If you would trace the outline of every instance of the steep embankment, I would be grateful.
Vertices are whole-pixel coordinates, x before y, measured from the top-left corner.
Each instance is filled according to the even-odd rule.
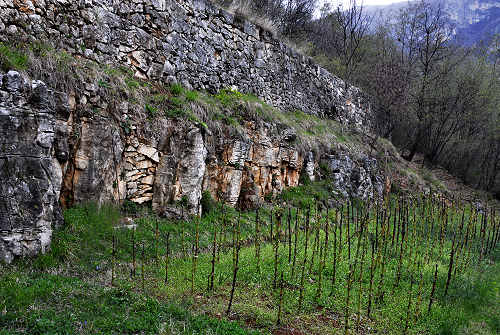
[[[364,154],[365,146],[346,146],[346,133],[369,133],[371,105],[358,89],[351,87],[275,39],[266,31],[203,0],[183,1],[126,1],[114,2],[30,1],[0,2],[0,20],[5,28],[0,35],[5,69],[17,68],[30,74],[32,78],[15,72],[3,73],[1,77],[2,169],[1,237],[2,258],[9,261],[16,255],[34,254],[45,249],[49,242],[52,229],[59,220],[59,202],[64,206],[86,201],[104,202],[129,200],[138,203],[151,202],[156,212],[163,215],[181,215],[175,203],[183,199],[190,214],[199,214],[202,191],[208,190],[215,199],[244,207],[251,207],[290,186],[298,185],[301,174],[313,179],[325,174],[320,167],[330,169],[338,195],[368,197],[381,192],[382,184],[376,161]],[[193,88],[217,94],[203,93],[200,100]],[[262,98],[267,104],[239,91]],[[33,199],[27,203],[19,199]]]

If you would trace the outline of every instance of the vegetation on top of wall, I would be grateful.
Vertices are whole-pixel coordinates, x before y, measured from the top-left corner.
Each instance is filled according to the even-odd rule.
[[[187,120],[206,128],[219,129],[216,123],[221,122],[238,132],[246,121],[260,121],[277,123],[295,129],[300,144],[312,148],[319,145],[328,147],[333,143],[361,143],[359,136],[351,133],[352,131],[334,120],[321,118],[298,111],[287,113],[274,108],[253,95],[244,94],[233,88],[225,88],[214,94],[189,90],[176,83],[167,86],[137,78],[131,70],[123,66],[117,67],[98,64],[89,60],[77,59],[64,52],[42,44],[32,44],[14,45],[2,44],[0,51],[10,60],[1,63],[8,69],[24,70],[31,78],[44,81],[54,89],[68,93],[72,91],[81,92],[85,83],[94,83],[104,101],[121,100],[125,99],[143,113],[146,118],[164,117]],[[100,107],[90,105],[89,111]]]
[[[10,46],[0,42],[0,68],[2,71],[15,70],[25,70],[27,66],[28,59],[27,55],[17,51],[16,49],[10,47]]]

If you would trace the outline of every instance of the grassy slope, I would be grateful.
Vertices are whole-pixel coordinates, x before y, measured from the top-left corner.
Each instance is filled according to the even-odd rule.
[[[276,327],[279,291],[272,289],[274,270],[274,251],[270,243],[263,244],[261,250],[261,273],[257,271],[253,243],[254,213],[243,213],[241,220],[243,246],[241,250],[237,287],[232,313],[229,319],[225,316],[232,274],[231,228],[226,226],[226,235],[220,235],[223,214],[219,208],[203,219],[199,225],[201,254],[198,259],[194,294],[191,290],[192,259],[190,252],[194,234],[192,222],[184,224],[154,219],[143,214],[135,221],[139,224],[135,238],[139,245],[144,241],[145,277],[143,292],[141,279],[142,249],[137,250],[137,277],[131,278],[131,232],[125,229],[113,230],[112,225],[120,214],[111,208],[98,209],[92,206],[82,206],[65,211],[67,226],[56,234],[52,249],[49,253],[32,260],[22,260],[11,266],[0,266],[0,334],[20,333],[47,334],[134,333],[161,334],[245,334],[254,329],[261,333],[281,331],[299,334],[330,334],[343,333],[347,273],[347,245],[343,247],[342,261],[338,263],[336,284],[331,287],[332,257],[331,245],[323,275],[323,291],[319,300],[315,299],[318,281],[318,256],[309,274],[309,260],[305,268],[305,297],[302,310],[298,311],[299,279],[303,257],[303,231],[299,236],[296,275],[291,277],[287,246],[281,243],[278,272],[283,271],[285,280],[282,326]],[[475,258],[468,269],[459,272],[453,280],[448,297],[443,298],[451,236],[447,236],[441,256],[435,247],[430,263],[422,270],[423,283],[422,308],[426,310],[434,263],[439,265],[436,301],[430,314],[423,313],[417,322],[410,322],[410,334],[496,334],[500,329],[500,271],[498,250],[478,266]],[[391,334],[402,334],[406,318],[411,274],[419,278],[418,272],[409,270],[412,260],[404,260],[401,284],[392,293],[397,271],[397,249],[389,253],[384,285],[385,303],[374,305],[372,319],[366,318],[369,251],[365,259],[364,282],[361,304],[361,333],[370,332],[369,328]],[[207,279],[210,272],[210,247],[214,226],[219,230],[219,241],[226,241],[216,267],[215,292],[207,292]],[[169,283],[164,285],[165,234],[170,231],[172,256],[169,266]],[[115,287],[111,287],[111,249],[113,232],[118,241]],[[351,292],[350,313],[351,328],[356,322],[357,300],[359,284],[355,283]],[[311,192],[310,188],[295,189],[282,197],[291,200],[307,197],[303,191],[321,198],[321,192]],[[237,220],[237,213],[228,208],[224,214],[228,222]],[[417,298],[418,280],[414,282],[412,293],[414,307]],[[424,255],[429,245],[417,242],[419,252]],[[158,221],[160,242],[156,248],[155,231]],[[268,225],[263,227],[263,241],[270,233]],[[269,211],[261,211],[261,218],[268,222]],[[309,259],[313,242],[311,237],[309,244]],[[160,257],[156,263],[156,252]]]

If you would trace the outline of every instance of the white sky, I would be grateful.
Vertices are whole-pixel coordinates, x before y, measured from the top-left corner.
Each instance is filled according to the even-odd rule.
[[[378,5],[387,5],[392,3],[403,2],[408,2],[408,0],[363,0],[362,4],[365,6]],[[350,0],[320,0],[321,3],[330,2],[334,8],[338,5],[337,4],[341,3],[345,6],[344,7],[348,5],[349,1]],[[361,3],[361,0],[357,0],[358,4]]]

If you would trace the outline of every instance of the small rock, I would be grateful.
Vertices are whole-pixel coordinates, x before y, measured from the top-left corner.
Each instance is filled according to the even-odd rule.
[[[136,168],[140,170],[144,169],[148,169],[153,166],[153,163],[149,160],[144,160],[140,162],[137,162],[135,165]]]
[[[142,144],[141,143],[137,149],[137,151],[145,156],[158,163],[159,161],[159,155],[158,151],[154,148],[153,147]]]
[[[136,203],[141,204],[145,202],[153,200],[152,199],[152,194],[150,193],[146,194],[145,195],[145,196],[137,198],[135,198],[131,199],[131,201]]]
[[[86,156],[80,155],[77,154],[75,158],[75,167],[80,170],[84,170],[88,167],[88,163],[89,163],[88,159]]]
[[[152,175],[150,175],[146,177],[141,179],[141,183],[149,185],[153,185],[154,181],[154,176]]]
[[[9,71],[5,77],[4,76],[4,81],[5,89],[9,92],[15,92],[20,90],[22,83],[22,79],[18,71]]]
[[[139,174],[141,174],[141,172],[139,170],[135,169],[131,171],[126,173],[125,178],[129,178]]]
[[[32,84],[32,92],[31,101],[42,106],[46,106],[48,103],[48,91],[47,87],[43,82],[39,81],[33,81]]]

